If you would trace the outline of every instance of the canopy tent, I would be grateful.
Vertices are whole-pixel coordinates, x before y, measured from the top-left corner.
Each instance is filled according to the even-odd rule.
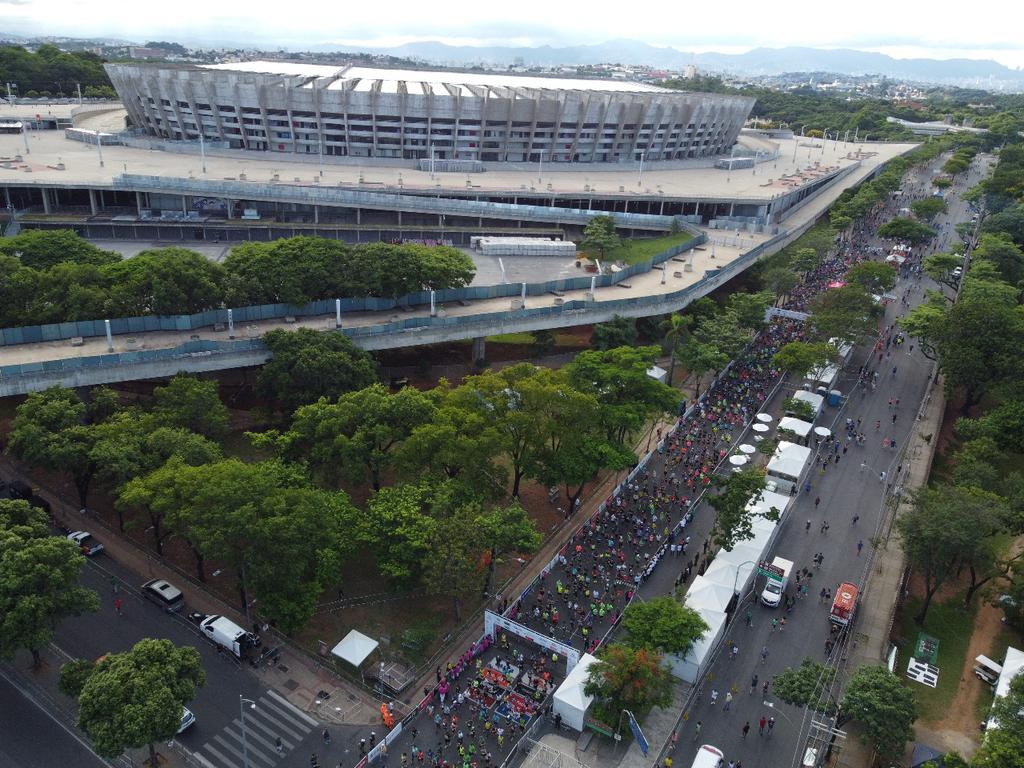
[[[746,508],[756,515],[753,521],[755,529],[759,520],[767,523],[774,527],[776,523],[772,521],[764,519],[764,515],[773,508],[778,510],[779,514],[779,521],[783,518],[788,507],[792,500],[791,496],[778,493],[768,490],[764,490],[758,498],[748,503]]]
[[[926,766],[933,765],[941,767],[944,754],[924,744],[917,743],[914,747],[910,764],[910,768],[923,768]]]
[[[811,452],[807,447],[786,441],[780,441],[772,458],[768,463],[766,469],[767,477],[776,482],[778,486],[784,490],[788,490],[798,482],[805,465],[809,459]]]
[[[1007,648],[1005,659],[1002,666],[1002,670],[996,684],[995,695],[996,699],[1004,697],[1009,693],[1010,684],[1015,677],[1024,671],[1024,652],[1011,646]],[[994,717],[990,717],[986,726],[986,730],[998,727],[998,722]]]
[[[748,585],[756,567],[756,563],[740,561],[740,563],[735,563],[725,558],[716,558],[705,572],[704,578],[727,587],[730,591],[743,592]]]
[[[836,347],[840,358],[844,362],[848,360],[853,350],[853,345],[848,342],[835,337],[829,339],[829,343]]]
[[[798,390],[793,394],[793,399],[807,402],[811,405],[815,418],[821,413],[824,403],[824,396],[804,390]]]
[[[662,383],[667,383],[668,371],[656,365],[652,365],[646,372],[648,376]]]
[[[584,693],[589,668],[598,660],[589,653],[584,653],[581,657],[579,662],[572,670],[554,694],[552,707],[555,714],[561,715],[562,723],[577,731],[583,731],[585,714],[594,698]]]
[[[347,662],[358,669],[362,664],[373,652],[379,646],[378,642],[356,630],[352,630],[330,651],[333,655]]]
[[[726,613],[706,608],[698,608],[697,612],[709,627],[702,637],[695,641],[687,653],[683,656],[668,654],[666,659],[674,676],[688,682],[693,683],[701,678],[713,652],[718,645],[725,630],[727,618]]]
[[[728,607],[733,597],[732,586],[723,584],[709,579],[705,576],[697,576],[687,591],[685,598],[686,605],[693,609],[706,608],[724,612]]]
[[[779,421],[778,426],[778,430],[787,430],[795,434],[798,439],[806,440],[812,428],[812,424],[794,417],[786,416]]]
[[[804,380],[812,386],[822,386],[828,389],[832,388],[839,375],[840,370],[838,366],[826,364],[815,368],[808,372]]]

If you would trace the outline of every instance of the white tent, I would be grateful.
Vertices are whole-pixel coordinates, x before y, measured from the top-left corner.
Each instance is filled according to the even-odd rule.
[[[839,375],[840,369],[834,365],[827,364],[810,370],[804,380],[814,387],[823,386],[827,389],[832,388]]]
[[[809,448],[786,441],[780,441],[774,455],[767,465],[766,472],[769,480],[773,480],[780,489],[789,490],[798,482],[805,465],[809,459],[811,452]]]
[[[588,653],[584,653],[577,664],[556,691],[553,698],[553,710],[555,714],[560,714],[562,718],[562,723],[575,730],[582,732],[585,714],[594,698],[584,693],[589,667],[598,660]]]
[[[1009,692],[1010,684],[1015,677],[1024,671],[1024,652],[1010,646],[1007,650],[1001,673],[996,683],[995,694],[995,699],[1004,698]],[[994,717],[990,717],[986,725],[986,730],[999,727],[998,722]]]
[[[646,372],[648,376],[662,383],[667,383],[668,371],[656,365],[652,365]]]
[[[352,630],[330,651],[333,655],[352,665],[358,669],[361,665],[378,646],[378,642],[356,630]]]
[[[772,521],[763,519],[763,515],[773,508],[777,509],[780,515],[779,520],[781,521],[784,517],[787,509],[792,500],[790,496],[766,490],[765,489],[757,499],[748,503],[747,508],[757,515],[753,521],[756,527],[758,520],[774,525],[777,524]]]
[[[730,593],[734,588],[741,593],[746,587],[756,566],[750,563],[740,565],[733,563],[726,559],[716,558],[705,572],[704,578],[727,587]]]
[[[732,586],[723,584],[709,579],[705,576],[697,576],[687,591],[685,598],[686,605],[695,610],[702,608],[706,608],[719,611],[725,611],[733,596]]]
[[[815,419],[821,413],[824,403],[824,399],[821,395],[804,390],[798,390],[793,394],[793,399],[805,401],[811,405]]]
[[[674,654],[667,654],[666,659],[674,676],[691,683],[700,679],[706,667],[710,656],[719,643],[725,630],[727,617],[724,612],[701,608],[698,612],[709,628],[702,637],[698,639],[686,654],[681,657]]]
[[[727,552],[723,550],[716,555],[715,560],[722,559],[739,566],[749,561],[753,561],[756,564],[762,557],[764,549],[764,542],[759,543],[754,540],[746,540],[738,542],[734,545],[733,549]]]
[[[795,434],[797,438],[805,441],[813,427],[811,423],[792,417],[786,416],[779,420],[778,427],[779,430],[787,430]]]

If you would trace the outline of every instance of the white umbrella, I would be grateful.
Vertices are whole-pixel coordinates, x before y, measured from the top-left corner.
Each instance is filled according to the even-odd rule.
[[[759,423],[752,426],[753,431],[759,433],[765,433],[769,431],[769,427],[763,423]]]
[[[729,463],[734,466],[739,467],[745,465],[749,460],[746,456],[740,455],[733,455],[729,457]]]
[[[739,451],[745,454],[752,454],[757,450],[754,446],[747,444],[742,444],[738,446]]]
[[[772,416],[766,413],[760,413],[756,415],[757,421],[767,424],[772,422],[773,420]]]
[[[822,438],[826,438],[831,435],[831,431],[827,428],[822,426],[814,427],[814,433],[818,436]]]

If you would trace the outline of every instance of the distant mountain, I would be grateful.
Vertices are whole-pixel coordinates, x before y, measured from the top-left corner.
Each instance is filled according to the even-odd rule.
[[[1024,86],[1024,72],[1012,69],[992,60],[950,59],[896,59],[887,55],[848,49],[819,49],[802,47],[772,48],[756,48],[743,54],[691,53],[668,47],[657,47],[633,40],[612,40],[600,44],[554,47],[454,46],[434,41],[422,41],[389,48],[359,48],[360,51],[419,59],[436,64],[505,66],[520,62],[526,66],[584,65],[605,63],[642,64],[658,68],[678,70],[692,63],[702,70],[740,75],[774,75],[790,72],[825,71],[851,75],[875,74],[906,80],[948,84],[1013,83]],[[352,50],[352,46],[322,44],[312,48],[316,51]]]

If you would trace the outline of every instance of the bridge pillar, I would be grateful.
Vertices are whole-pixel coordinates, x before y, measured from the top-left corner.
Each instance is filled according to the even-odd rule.
[[[182,212],[187,214],[188,210],[188,198],[186,195],[182,195],[181,201],[182,203]]]
[[[356,208],[356,222],[357,226],[362,224],[361,223],[361,210],[360,208]]]
[[[314,220],[314,224],[319,224],[319,206],[314,204],[313,208]]]
[[[473,339],[472,350],[472,356],[473,362],[481,360],[485,360],[485,337],[477,337]]]
[[[399,209],[399,211],[396,211],[397,215],[397,222],[399,227],[403,226],[402,225],[402,213]]]
[[[336,328],[340,329],[342,327],[341,310],[341,300],[336,298],[335,303],[335,312]]]
[[[230,199],[225,199],[226,207],[226,218],[229,220],[233,219],[233,213],[234,201]]]
[[[94,217],[98,213],[98,209],[96,193],[95,189],[90,188],[88,191],[89,195],[89,200],[91,213]]]
[[[138,191],[135,194],[137,209],[137,215],[141,218],[143,207],[143,193]]]
[[[51,207],[48,189],[44,187],[40,189],[42,197],[43,207],[45,214],[51,214]]]

